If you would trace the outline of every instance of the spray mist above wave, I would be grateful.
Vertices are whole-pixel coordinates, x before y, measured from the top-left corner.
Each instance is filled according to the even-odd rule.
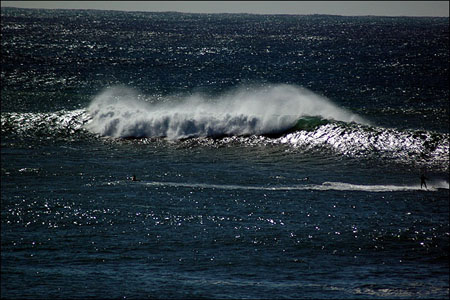
[[[199,94],[178,98],[167,97],[164,102],[154,103],[146,102],[140,99],[136,91],[125,87],[111,87],[96,96],[88,108],[88,112],[93,118],[85,127],[92,132],[102,135],[120,138],[137,137],[166,137],[170,139],[179,139],[193,137],[210,137],[275,134],[284,132],[294,126],[300,118],[308,116],[317,116],[321,118],[339,121],[365,123],[364,119],[334,104],[328,99],[305,89],[290,85],[277,85],[270,87],[262,88],[250,87],[240,87],[230,92],[214,98]]]

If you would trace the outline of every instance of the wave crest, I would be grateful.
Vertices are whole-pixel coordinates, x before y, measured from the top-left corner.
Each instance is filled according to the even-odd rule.
[[[282,133],[294,127],[302,117],[315,116],[325,119],[349,122],[367,123],[363,118],[337,106],[328,99],[315,94],[308,90],[291,85],[277,85],[265,88],[249,87],[242,87],[218,97],[213,98],[198,94],[176,99],[169,97],[158,103],[150,103],[140,99],[136,91],[122,87],[111,87],[96,96],[89,106],[88,111],[92,118],[86,128],[92,132],[105,136],[124,138],[137,137],[166,137],[170,139],[180,139],[192,137],[213,137],[243,135],[266,135]]]

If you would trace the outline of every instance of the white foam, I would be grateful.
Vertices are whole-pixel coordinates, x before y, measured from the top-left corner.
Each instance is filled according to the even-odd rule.
[[[270,87],[263,88],[251,87],[242,87],[215,98],[211,98],[200,94],[177,98],[166,97],[162,102],[153,104],[140,100],[136,91],[123,87],[115,87],[109,88],[97,95],[87,109],[92,119],[86,127],[90,131],[104,136],[119,137],[166,137],[173,139],[210,136],[267,134],[281,132],[292,127],[301,116],[319,116],[323,118],[341,121],[366,123],[362,118],[344,109],[340,108],[327,99],[303,88],[291,85],[277,85]]]
[[[428,187],[429,186],[433,188],[448,189],[450,189],[450,186],[448,181],[444,180],[432,180],[428,183]]]
[[[325,182],[318,188],[321,190],[329,190],[352,191],[356,191],[379,192],[384,192],[407,191],[416,191],[421,190],[436,191],[436,188],[430,186],[426,189],[422,189],[419,185],[363,185],[346,183],[338,182]]]
[[[433,185],[429,185],[428,188],[421,188],[420,185],[363,185],[339,182],[325,182],[321,184],[286,185],[272,186],[258,186],[236,185],[225,185],[217,184],[197,183],[167,182],[148,181],[150,182],[140,182],[140,184],[148,185],[152,186],[193,188],[204,189],[233,190],[256,190],[277,191],[300,190],[306,190],[327,191],[331,190],[338,191],[354,191],[377,192],[388,192],[411,191],[436,191],[437,187]]]

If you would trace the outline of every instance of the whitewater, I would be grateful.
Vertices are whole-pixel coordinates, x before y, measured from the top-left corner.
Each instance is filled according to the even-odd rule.
[[[429,183],[426,188],[419,185],[373,185],[355,184],[339,182],[324,182],[321,184],[311,184],[307,183],[299,185],[269,186],[255,186],[233,185],[225,185],[201,183],[169,182],[154,182],[139,181],[135,183],[151,186],[172,187],[178,187],[202,189],[225,190],[248,190],[271,191],[293,191],[297,190],[302,191],[351,191],[374,192],[397,192],[414,191],[431,192],[436,191],[439,189],[449,189],[449,182],[442,180]],[[106,185],[124,184],[126,182],[120,181],[115,182],[108,182]]]
[[[213,98],[200,94],[196,94],[179,98],[170,97],[158,103],[149,103],[139,98],[137,91],[126,87],[111,87],[96,96],[87,109],[92,119],[85,127],[92,132],[105,136],[125,138],[130,137],[140,138],[145,137],[166,137],[171,140],[195,137],[214,137],[252,135],[266,135],[284,132],[293,127],[301,117],[319,117],[325,119],[348,122],[368,123],[363,118],[345,109],[339,107],[326,98],[318,95],[306,89],[291,85],[275,85],[270,87],[260,88],[248,86],[239,87],[222,95]]]

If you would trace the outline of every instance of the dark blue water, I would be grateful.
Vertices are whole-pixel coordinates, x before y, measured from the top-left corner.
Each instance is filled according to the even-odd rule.
[[[361,17],[151,13],[67,10],[34,10],[2,8],[1,17],[1,298],[235,298],[448,298],[449,294],[449,132],[448,71],[449,51],[448,18]],[[421,186],[420,174],[426,175],[426,186]]]

